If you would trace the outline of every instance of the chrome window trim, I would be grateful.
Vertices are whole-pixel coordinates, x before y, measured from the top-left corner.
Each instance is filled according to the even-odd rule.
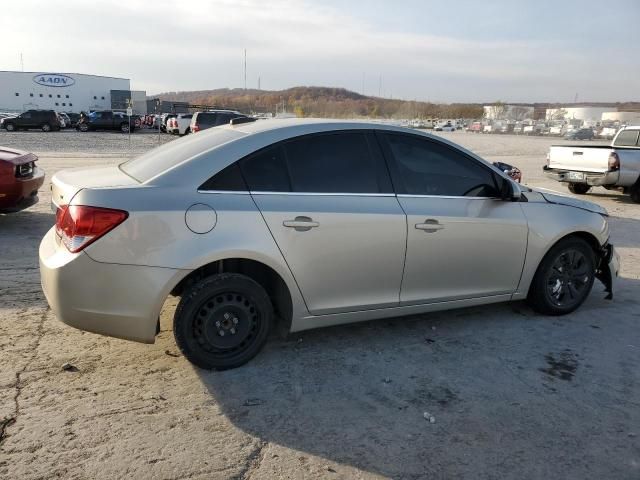
[[[430,195],[408,194],[398,194],[397,197],[400,198],[432,198],[451,199],[455,199],[478,200],[501,200],[497,197],[481,197],[459,196]]]
[[[343,196],[366,197],[393,197],[396,195],[392,193],[335,193],[313,192],[282,192],[260,191],[251,191],[250,193],[253,195],[276,195],[299,196]]]
[[[198,188],[197,193],[202,194],[227,194],[246,195],[250,195],[250,192],[246,191],[242,191],[220,190],[205,190],[199,189]]]

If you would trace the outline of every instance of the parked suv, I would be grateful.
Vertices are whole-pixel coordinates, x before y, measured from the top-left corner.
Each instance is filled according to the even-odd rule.
[[[193,114],[190,127],[190,132],[195,133],[210,128],[227,124],[233,119],[238,118],[248,118],[247,116],[237,111],[225,110],[211,110],[213,111],[199,112]]]
[[[82,132],[86,132],[92,130],[118,130],[124,133],[135,131],[135,117],[130,118],[122,112],[107,110],[102,111],[96,111],[80,119],[76,128]]]
[[[449,141],[427,133],[377,123],[300,120],[294,119],[232,124],[176,140],[122,164],[57,172],[52,181],[52,200],[57,211],[56,224],[42,240],[39,251],[42,286],[53,311],[64,323],[89,331],[149,343],[155,340],[160,312],[169,294],[182,296],[174,316],[173,330],[177,344],[189,360],[200,367],[222,369],[240,366],[258,353],[275,321],[292,331],[366,320],[523,299],[545,315],[561,315],[574,311],[585,301],[597,277],[611,293],[613,277],[618,273],[618,257],[610,244],[606,210],[590,202],[521,187],[496,167]]]
[[[54,110],[28,110],[15,117],[5,119],[2,126],[8,131],[12,131],[34,129],[41,129],[42,131],[47,132],[54,130],[60,130],[61,126],[58,116]]]

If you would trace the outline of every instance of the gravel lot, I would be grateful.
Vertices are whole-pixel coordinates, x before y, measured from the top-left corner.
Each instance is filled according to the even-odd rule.
[[[37,250],[40,239],[53,223],[48,180],[41,190],[41,202],[28,211],[0,217],[0,420],[0,477],[10,479],[48,479],[145,478],[164,479],[329,478],[618,479],[640,479],[640,207],[620,194],[597,188],[588,198],[606,207],[611,215],[612,240],[621,254],[622,270],[613,301],[606,301],[599,282],[581,310],[562,319],[536,315],[523,303],[488,306],[305,332],[286,339],[273,338],[259,356],[245,367],[227,372],[208,372],[195,369],[179,354],[170,331],[175,299],[167,300],[161,319],[162,330],[154,345],[138,344],[77,331],[60,323],[48,309],[39,285]],[[117,133],[0,133],[0,144],[36,151],[49,179],[58,169],[117,162],[157,145],[157,135],[136,132],[130,137]],[[442,134],[491,160],[500,160],[520,166],[527,184],[565,190],[540,174],[549,145],[563,140],[456,133]],[[76,367],[69,372],[60,368],[66,362]],[[435,417],[435,424],[424,419],[425,411]]]

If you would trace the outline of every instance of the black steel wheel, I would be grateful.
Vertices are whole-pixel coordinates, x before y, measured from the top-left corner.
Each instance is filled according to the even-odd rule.
[[[583,183],[568,183],[568,188],[571,193],[576,194],[582,195],[588,193],[591,188],[591,186]]]
[[[591,290],[595,277],[595,257],[592,247],[584,240],[577,237],[562,240],[552,247],[540,264],[531,285],[528,299],[533,308],[542,313],[553,315],[560,315],[570,313],[576,309],[584,302]]]
[[[247,362],[257,354],[265,343],[272,323],[273,311],[271,301],[263,288],[252,279],[243,275],[230,273],[211,276],[194,285],[183,296],[174,316],[174,333],[177,345],[188,360],[201,368],[223,370],[237,367]]]

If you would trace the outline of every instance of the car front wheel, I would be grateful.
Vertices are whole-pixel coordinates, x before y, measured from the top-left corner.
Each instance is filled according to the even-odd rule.
[[[5,126],[6,130],[10,132],[12,132],[16,130],[15,125],[11,123],[7,123]]]
[[[81,123],[80,125],[79,123],[78,129],[82,132],[88,132],[89,130],[89,126],[85,123]]]
[[[44,132],[47,132],[51,131],[51,126],[47,123],[46,123],[41,126],[41,130]]]
[[[120,129],[122,133],[128,133],[130,129],[130,125],[127,123],[123,123],[120,125]]]
[[[541,313],[549,315],[560,315],[567,314],[575,310],[584,302],[591,290],[595,277],[595,255],[590,245],[583,239],[575,237],[563,239],[553,246],[545,256],[540,264],[532,282],[527,300],[535,310]]]
[[[233,273],[223,273],[206,278],[195,284],[184,293],[174,315],[174,334],[177,345],[189,361],[201,368],[223,370],[237,367],[249,361],[261,350],[267,338],[273,319],[273,306],[264,288],[249,277]]]

